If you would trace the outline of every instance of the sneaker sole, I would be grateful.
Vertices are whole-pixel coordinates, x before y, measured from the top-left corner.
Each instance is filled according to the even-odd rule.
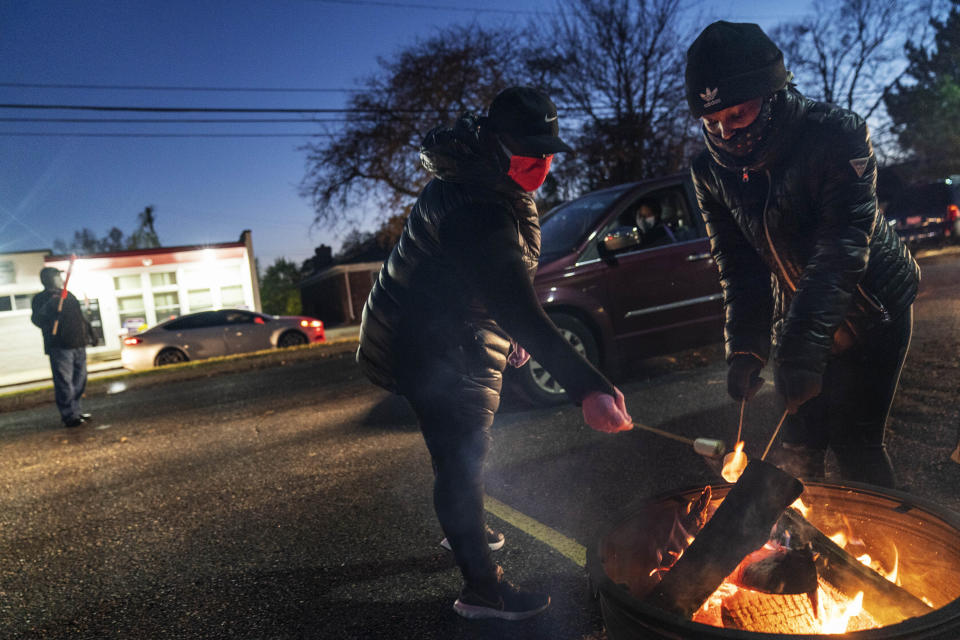
[[[512,612],[499,610],[481,606],[466,604],[457,599],[452,608],[461,616],[468,619],[489,619],[494,618],[512,621],[522,620],[536,615],[542,612],[548,608],[550,604],[549,596],[547,602],[543,606],[533,610],[518,612]]]
[[[505,542],[505,538],[493,543],[487,543],[491,551],[496,551],[500,549],[504,546]],[[440,546],[449,551],[453,551],[446,537],[440,542]]]

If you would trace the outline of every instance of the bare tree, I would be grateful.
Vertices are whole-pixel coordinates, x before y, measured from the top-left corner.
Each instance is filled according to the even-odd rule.
[[[686,45],[694,38],[681,27],[682,10],[680,0],[563,0],[558,16],[542,30],[543,44],[530,55],[532,69],[556,90],[557,101],[565,106],[564,115],[573,116],[579,126],[574,138],[577,156],[562,161],[558,173],[560,183],[586,190],[677,171],[686,163],[691,123],[683,92]]]
[[[131,235],[128,242],[130,248],[155,248],[161,246],[155,227],[155,215],[153,206],[148,206],[137,216],[138,226]]]
[[[448,125],[464,111],[479,114],[498,92],[511,84],[522,83],[524,76],[517,33],[510,29],[493,30],[473,25],[452,27],[400,51],[396,58],[378,60],[382,71],[366,80],[364,88],[350,99],[346,125],[327,131],[329,138],[306,146],[307,172],[301,183],[301,194],[312,200],[317,221],[342,229],[384,220],[407,212],[429,176],[420,165],[419,146],[428,130],[440,125]],[[364,221],[350,217],[363,206],[377,210]]]
[[[904,44],[911,39],[923,42],[935,0],[814,0],[812,12],[803,19],[777,27],[770,35],[783,50],[788,68],[795,73],[797,83],[805,94],[816,99],[832,102],[856,112],[871,121],[875,142],[880,141],[880,151],[888,156],[896,151],[889,143],[889,119],[884,109],[883,96],[901,78],[906,67]]]

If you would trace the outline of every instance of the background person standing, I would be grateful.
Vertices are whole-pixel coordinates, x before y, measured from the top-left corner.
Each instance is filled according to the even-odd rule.
[[[33,297],[31,321],[42,330],[45,352],[49,357],[55,393],[55,400],[65,427],[78,427],[92,418],[90,414],[81,412],[80,401],[85,389],[87,375],[85,347],[93,338],[92,328],[84,315],[77,298],[68,291],[58,314],[59,301],[64,287],[60,271],[52,267],[45,267],[40,272],[40,279],[45,289]],[[56,335],[53,331],[55,324],[57,328]]]

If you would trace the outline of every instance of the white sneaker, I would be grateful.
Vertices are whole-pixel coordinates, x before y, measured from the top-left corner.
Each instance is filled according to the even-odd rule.
[[[495,551],[501,549],[505,543],[505,538],[503,534],[499,532],[496,532],[486,525],[486,536],[488,545],[491,551]],[[439,545],[448,550],[452,550],[447,538],[445,536]]]

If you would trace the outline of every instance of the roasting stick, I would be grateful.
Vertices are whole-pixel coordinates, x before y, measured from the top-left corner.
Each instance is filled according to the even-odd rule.
[[[760,459],[764,461],[785,420],[789,412],[785,410],[781,417],[779,422],[765,449],[763,454]]]
[[[71,255],[66,277],[61,291],[57,309],[57,315],[52,330],[52,335],[56,336],[58,332],[60,316],[62,312],[63,305],[68,293],[67,287],[68,285],[76,257],[75,255]]]
[[[635,421],[633,427],[646,431],[692,446],[699,455],[713,456],[721,455],[725,449],[724,441],[708,438],[699,438],[693,439],[682,436],[663,430],[645,425]]]
[[[745,409],[746,398],[744,396],[741,400],[740,407],[739,420],[737,436],[734,442],[735,444],[740,442],[740,437],[741,439],[743,421]]]

